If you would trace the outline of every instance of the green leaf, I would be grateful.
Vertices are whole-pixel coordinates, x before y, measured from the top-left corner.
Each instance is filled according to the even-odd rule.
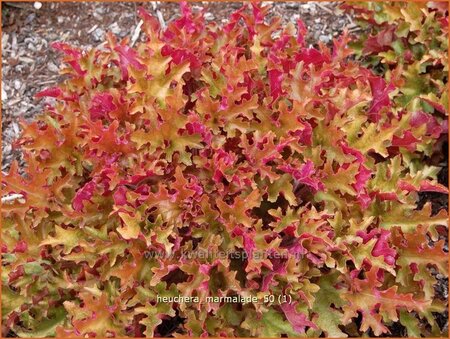
[[[163,315],[167,315],[171,317],[175,317],[175,312],[171,304],[167,303],[158,303],[154,306],[152,305],[148,305],[144,307],[139,307],[135,309],[137,314],[144,314],[147,316],[139,322],[146,327],[144,334],[148,337],[154,337],[154,331],[157,326],[162,323],[162,319]]]
[[[123,226],[122,226],[117,229],[118,233],[125,239],[127,240],[132,239],[137,239],[139,235],[141,230],[140,227],[141,216],[139,212],[135,212],[135,216],[131,216],[130,214],[124,212],[120,212],[118,213],[124,224]]]
[[[23,265],[25,273],[29,275],[37,275],[41,274],[44,270],[42,266],[40,261],[32,261],[34,262],[30,262],[26,263]]]
[[[290,181],[292,180],[290,174],[284,174],[278,179],[273,182],[275,183],[270,184],[268,191],[269,195],[268,196],[268,201],[272,202],[276,202],[281,192],[284,197],[289,203],[291,206],[295,206],[297,204],[297,200],[293,192],[293,187]]]
[[[269,309],[269,311],[265,312],[263,315],[261,323],[262,328],[261,337],[270,337],[277,338],[281,337],[284,333],[290,337],[301,337],[305,336],[294,331],[290,323],[283,318],[282,314],[273,309]]]
[[[15,331],[18,337],[29,338],[36,338],[51,337],[55,336],[55,331],[57,326],[63,324],[66,318],[66,312],[63,306],[57,308],[51,309],[48,319],[45,319],[40,322],[39,323],[34,330],[30,331],[24,330],[17,330]]]
[[[13,311],[18,311],[21,305],[26,302],[26,298],[16,293],[10,288],[6,285],[2,285],[2,296],[1,301],[2,313],[3,317],[10,314]]]
[[[428,202],[421,210],[412,210],[406,205],[397,205],[393,208],[382,215],[380,226],[384,228],[389,229],[394,226],[400,226],[403,232],[411,232],[416,230],[418,225],[429,226],[433,226],[440,225],[447,226],[448,222],[448,216],[445,210],[441,210],[438,214],[431,216],[431,206]]]
[[[63,253],[66,254],[70,253],[74,247],[78,246],[81,238],[82,238],[82,231],[79,229],[65,229],[57,225],[56,224],[55,229],[56,233],[54,237],[50,236],[45,240],[40,243],[40,246],[49,245],[64,245]]]
[[[318,318],[315,322],[321,330],[322,329],[325,333],[326,337],[346,337],[348,336],[339,329],[338,325],[342,324],[342,313],[336,309],[330,308],[333,303],[335,308],[339,308],[345,304],[344,300],[341,299],[339,291],[333,286],[337,283],[337,279],[340,275],[340,272],[336,272],[320,277],[318,284],[320,288],[319,290],[315,295],[315,300],[312,309],[318,316]]]
[[[400,310],[400,322],[407,330],[408,337],[413,338],[420,338],[421,336],[421,332],[419,328],[419,320],[415,315],[411,314],[404,310]]]

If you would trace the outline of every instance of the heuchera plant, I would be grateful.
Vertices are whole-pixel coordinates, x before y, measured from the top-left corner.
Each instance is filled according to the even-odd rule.
[[[388,82],[395,81],[400,93],[395,99],[396,103],[403,106],[407,106],[411,110],[421,110],[439,115],[446,115],[448,104],[447,80],[448,72],[448,4],[444,2],[409,2],[387,2],[383,3],[375,2],[349,2],[342,5],[343,9],[353,14],[363,31],[351,45],[357,55],[364,64],[374,69],[377,73],[384,74]]]
[[[432,215],[430,203],[417,210],[418,191],[448,192],[436,179],[439,168],[428,165],[425,159],[433,154],[437,139],[447,136],[446,82],[420,61],[413,50],[406,67],[410,71],[418,61],[421,79],[429,80],[437,90],[425,100],[430,107],[405,103],[405,95],[422,102],[423,91],[405,92],[405,72],[391,72],[388,80],[361,65],[350,48],[347,33],[334,41],[331,49],[320,43],[317,49],[305,44],[304,24],[281,26],[280,18],[265,19],[269,9],[253,3],[236,11],[224,27],[204,21],[203,12],[193,13],[188,5],[181,4],[181,16],[162,30],[157,21],[143,9],[139,10],[147,40],[131,48],[127,39],[118,42],[111,33],[103,46],[85,51],[60,42],[52,45],[64,55],[62,73],[68,78],[58,86],[41,92],[36,96],[53,98],[33,123],[22,123],[23,133],[18,141],[27,163],[22,176],[16,162],[2,181],[2,194],[20,194],[23,198],[2,205],[2,316],[7,330],[20,337],[67,336],[164,336],[176,333],[193,336],[319,336],[338,337],[389,334],[393,324],[403,324],[409,336],[444,336],[435,319],[434,312],[443,312],[447,306],[435,296],[436,272],[448,277],[447,254],[439,237],[447,232],[447,213],[444,209]],[[157,302],[157,297],[256,296],[260,303]],[[445,24],[435,23],[436,16],[428,15],[431,25],[447,38]],[[200,250],[213,255],[194,257],[180,255]],[[288,297],[272,302],[263,302],[268,295]],[[430,45],[423,43],[424,55],[431,52]],[[261,258],[251,253],[264,252]]]

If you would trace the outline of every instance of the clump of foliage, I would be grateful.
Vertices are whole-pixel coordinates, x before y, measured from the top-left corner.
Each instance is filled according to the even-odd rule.
[[[448,95],[446,86],[448,73],[448,7],[446,2],[414,2],[350,2],[342,5],[343,9],[353,13],[364,33],[358,36],[352,45],[357,56],[366,64],[382,75],[399,89],[399,94],[395,99],[398,104],[407,107],[411,110],[422,110],[440,115],[447,115]]]
[[[16,162],[2,181],[2,194],[20,194],[22,198],[2,206],[2,320],[9,331],[21,337],[58,336],[165,336],[176,333],[194,336],[319,336],[338,337],[388,334],[395,323],[405,327],[409,336],[443,336],[433,314],[445,310],[445,304],[435,297],[433,271],[447,276],[447,254],[438,235],[447,233],[447,211],[432,215],[429,203],[417,210],[418,191],[448,192],[446,188],[435,181],[439,168],[427,165],[424,158],[433,154],[436,140],[446,133],[446,119],[417,106],[400,104],[404,94],[401,80],[388,82],[356,61],[346,34],[335,40],[332,47],[308,48],[304,41],[304,24],[281,26],[280,19],[264,20],[269,9],[256,4],[238,9],[224,27],[209,23],[183,3],[180,17],[161,30],[156,19],[140,9],[146,40],[131,48],[127,39],[120,41],[110,34],[104,46],[85,51],[60,42],[52,45],[64,54],[66,81],[37,95],[54,98],[35,122],[22,124],[23,133],[19,141],[27,163],[22,176]],[[157,297],[256,296],[259,303],[157,302]],[[193,258],[180,255],[200,250],[214,255]],[[269,295],[289,297],[270,301]],[[423,77],[430,73],[427,67],[420,69]],[[434,82],[444,94],[444,83]],[[250,253],[266,253],[260,258]]]

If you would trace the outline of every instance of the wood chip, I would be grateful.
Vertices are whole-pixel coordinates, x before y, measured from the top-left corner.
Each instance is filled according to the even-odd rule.
[[[141,27],[143,24],[143,20],[140,20],[136,28],[135,29],[133,34],[131,38],[131,46],[132,48],[138,39],[140,35],[141,31]]]
[[[315,5],[325,11],[333,15],[334,13],[334,12],[325,6],[317,2],[316,1]]]
[[[87,30],[87,34],[91,34],[93,31],[94,33],[94,31],[98,26],[96,23],[88,32]]]

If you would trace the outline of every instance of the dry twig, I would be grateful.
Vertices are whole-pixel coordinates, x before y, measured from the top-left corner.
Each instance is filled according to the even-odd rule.
[[[154,11],[155,11],[162,30],[165,30],[166,26],[166,24],[162,14],[158,7],[159,3],[159,1],[155,1],[157,2],[152,2],[152,6]]]
[[[314,4],[323,10],[331,14],[334,14],[333,11],[328,8],[317,2]]]
[[[141,32],[141,27],[143,23],[143,20],[140,20],[135,29],[131,39],[131,46],[132,48],[138,39]]]

